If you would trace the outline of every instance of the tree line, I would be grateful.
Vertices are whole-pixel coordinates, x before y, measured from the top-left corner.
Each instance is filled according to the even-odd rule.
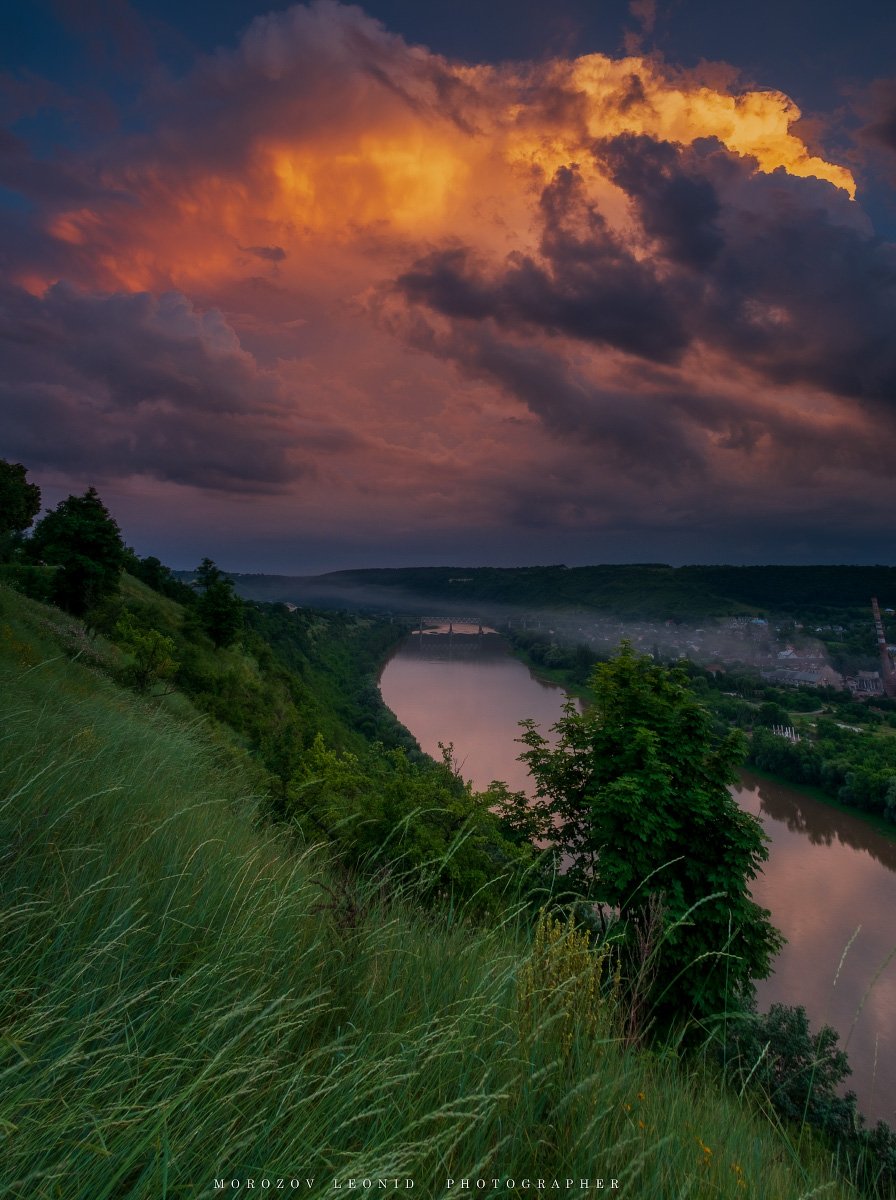
[[[103,608],[117,595],[121,574],[125,569],[157,590],[195,608],[200,624],[217,648],[232,644],[242,628],[242,605],[230,581],[209,558],[204,558],[197,569],[195,590],[180,584],[171,571],[156,558],[140,559],[123,541],[121,530],[92,485],[82,495],[68,495],[31,527],[40,510],[41,494],[38,486],[28,481],[25,466],[0,459],[0,562],[13,563],[20,569],[11,573],[35,598],[48,600],[74,615],[96,622],[108,615]],[[41,567],[52,568],[50,575],[36,571]]]

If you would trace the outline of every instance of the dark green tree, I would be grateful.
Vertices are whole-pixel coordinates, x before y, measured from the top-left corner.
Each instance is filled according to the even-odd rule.
[[[827,1138],[841,1161],[850,1163],[850,1175],[867,1196],[896,1196],[896,1132],[882,1121],[870,1128],[858,1110],[856,1093],[841,1086],[852,1072],[845,1052],[840,1047],[837,1031],[825,1024],[813,1034],[804,1008],[773,1004],[767,1013],[747,1012],[741,1019],[727,1024],[720,1051],[726,1070],[739,1090],[751,1089],[784,1118],[795,1125],[809,1124]]]
[[[183,604],[192,606],[196,599],[196,593],[190,586],[177,579],[173,571],[155,556],[150,556],[140,559],[135,557],[134,561],[125,568],[152,589]]]
[[[70,496],[47,513],[36,526],[30,543],[33,553],[45,562],[58,567],[53,583],[53,599],[62,607],[80,617],[115,593],[125,560],[125,549],[118,525],[109,513],[95,489],[91,487],[81,496]]]
[[[225,577],[221,571],[213,561],[209,557],[204,557],[196,571],[196,585],[204,591]]]
[[[839,1034],[827,1024],[812,1034],[805,1008],[774,1004],[766,1014],[751,1013],[727,1028],[726,1063],[740,1087],[747,1083],[761,1090],[779,1112],[788,1119],[800,1123],[805,1121],[834,1136],[850,1134],[857,1125],[855,1092],[841,1093],[840,1085],[852,1073],[846,1054],[839,1046]]]
[[[582,714],[570,702],[555,729],[555,743],[542,736],[531,721],[524,722],[524,759],[535,781],[538,829],[532,830],[532,813],[516,804],[516,816],[556,852],[567,883],[581,896],[621,919],[630,979],[638,978],[642,999],[660,1025],[688,1016],[707,1017],[751,1001],[754,979],[766,977],[783,939],[769,922],[769,913],[750,898],[749,885],[768,856],[760,822],[739,808],[729,791],[744,753],[743,737],[735,732],[717,739],[711,714],[692,694],[684,670],[662,667],[624,643],[617,657],[596,667],[590,679],[595,702]],[[505,811],[512,821],[514,804],[505,804]]]
[[[41,493],[37,485],[27,482],[27,469],[20,463],[12,463],[0,458],[0,562],[8,557],[21,534],[29,528],[34,518],[40,510]]]
[[[197,614],[202,627],[217,648],[233,644],[243,627],[243,604],[234,591],[232,581],[225,576],[209,558],[204,558],[197,570],[197,583],[203,590],[197,605]]]
[[[755,725],[771,728],[775,726],[789,726],[791,722],[789,712],[780,704],[766,700],[760,707],[755,717]]]

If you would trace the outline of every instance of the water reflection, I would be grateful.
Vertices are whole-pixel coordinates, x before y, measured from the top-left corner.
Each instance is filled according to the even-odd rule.
[[[565,695],[561,688],[535,679],[523,664],[510,655],[506,642],[498,636],[473,634],[466,637],[415,635],[405,642],[385,668],[379,685],[385,702],[412,733],[426,752],[438,758],[440,743],[453,743],[461,772],[478,789],[485,789],[493,779],[503,779],[512,789],[526,789],[530,781],[525,765],[517,761],[519,721],[531,716],[545,730],[561,717]]]
[[[896,921],[896,844],[854,815],[842,812],[782,785],[743,773],[742,786],[734,791],[741,806],[760,818],[771,841],[769,860],[752,890],[756,900],[771,910],[773,920],[789,940],[776,961],[773,978],[759,985],[758,995],[761,1007],[776,1001],[805,1006],[815,1026],[825,1021],[839,1031],[854,1071],[848,1085],[859,1094],[861,1110],[871,1119],[882,1118],[896,1126]]]
[[[784,822],[790,830],[803,834],[815,845],[831,845],[836,841],[852,848],[869,854],[892,871],[896,871],[896,840],[881,833],[858,816],[817,801],[811,797],[750,774],[750,787],[758,793],[761,813],[776,821]]]

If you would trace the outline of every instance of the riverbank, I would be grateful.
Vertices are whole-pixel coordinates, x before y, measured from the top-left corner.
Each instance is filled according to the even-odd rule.
[[[819,788],[809,785],[794,782],[778,774],[764,770],[749,762],[743,769],[748,774],[762,780],[777,784],[801,795],[806,796],[835,810],[856,818],[896,844],[896,826],[875,814],[844,804]]]
[[[525,650],[514,645],[510,639],[505,638],[511,655],[526,666],[535,678],[541,682],[559,687],[569,695],[584,704],[589,703],[593,698],[593,693],[586,685],[569,680],[567,671],[563,668],[551,668],[536,662]]]

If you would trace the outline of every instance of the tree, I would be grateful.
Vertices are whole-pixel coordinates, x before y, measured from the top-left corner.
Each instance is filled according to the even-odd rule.
[[[21,535],[30,525],[40,510],[41,493],[38,486],[27,482],[27,470],[21,463],[12,463],[0,458],[0,560],[8,556],[17,536]]]
[[[751,1001],[754,979],[766,977],[782,939],[747,890],[768,856],[760,822],[739,809],[728,789],[744,753],[743,737],[737,731],[717,740],[711,714],[691,693],[684,670],[662,667],[624,642],[617,657],[596,667],[590,680],[595,702],[582,714],[568,703],[552,744],[527,720],[521,741],[529,748],[522,754],[536,784],[537,836],[554,849],[568,884],[605,914],[608,909],[621,919],[630,974],[648,985],[653,1018],[663,1024],[683,1016],[705,1017]],[[533,820],[516,804],[516,818]],[[513,804],[504,813],[514,820]]]
[[[49,510],[35,528],[31,541],[32,551],[45,562],[58,567],[53,586],[53,596],[56,603],[78,616],[82,616],[116,591],[125,560],[125,550],[118,525],[111,516],[94,488],[90,487],[82,496],[71,495],[53,510]]]
[[[766,701],[760,705],[759,709],[755,716],[755,725],[771,728],[777,726],[785,727],[791,724],[789,712],[780,704],[772,701]]]
[[[132,613],[125,613],[119,619],[115,628],[116,641],[130,654],[131,659],[123,675],[125,681],[139,692],[149,692],[156,684],[167,685],[176,673],[179,665],[174,658],[175,642],[152,627],[139,627]]]
[[[127,566],[127,570],[155,591],[185,605],[192,606],[196,599],[196,593],[189,585],[178,580],[171,569],[165,565],[155,556],[150,556],[140,559],[135,556],[134,562]]]
[[[839,1047],[839,1034],[827,1024],[813,1034],[804,1008],[775,1003],[766,1014],[751,1012],[743,1020],[731,1023],[727,1031],[725,1051],[726,1064],[740,1087],[748,1083],[761,1090],[777,1111],[789,1120],[808,1123],[835,1137],[851,1133],[857,1125],[856,1096],[852,1091],[841,1094],[840,1085],[852,1073],[846,1053]]]
[[[850,1162],[850,1173],[860,1195],[892,1197],[896,1178],[896,1132],[882,1121],[869,1128],[857,1105],[856,1093],[841,1086],[852,1072],[845,1051],[840,1048],[838,1032],[826,1024],[813,1034],[804,1008],[773,1004],[767,1013],[747,1012],[741,1020],[728,1023],[719,1052],[727,1073],[739,1090],[751,1089],[784,1118],[798,1126],[808,1124],[825,1136],[841,1162]]]
[[[196,576],[196,585],[205,591],[214,584],[225,578],[222,572],[210,558],[204,557],[197,569]]]
[[[197,604],[197,612],[204,631],[209,635],[217,648],[229,645],[236,639],[243,626],[243,604],[234,591],[232,581],[225,576],[209,558],[204,558],[197,570],[197,583],[204,591]]]

